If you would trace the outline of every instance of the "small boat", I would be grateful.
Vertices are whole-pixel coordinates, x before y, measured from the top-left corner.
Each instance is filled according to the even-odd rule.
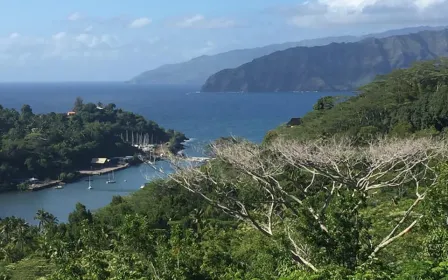
[[[127,182],[126,178],[124,181],[125,182]]]
[[[94,188],[92,187],[91,184],[90,175],[89,177],[89,184],[88,188],[89,190]]]
[[[54,188],[56,189],[63,189],[63,186],[61,185],[59,185]]]
[[[108,177],[109,177],[108,180],[106,182],[106,184],[116,183],[115,179],[114,178],[114,173],[112,170],[112,178],[110,178],[109,174]]]

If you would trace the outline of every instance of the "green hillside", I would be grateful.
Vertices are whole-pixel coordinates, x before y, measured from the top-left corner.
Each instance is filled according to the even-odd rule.
[[[11,217],[0,220],[0,279],[46,279],[50,280],[99,279],[205,279],[360,280],[380,280],[447,279],[448,271],[448,141],[443,137],[448,118],[446,109],[448,93],[448,61],[441,60],[417,64],[406,70],[398,70],[364,87],[359,96],[344,100],[324,98],[317,103],[314,111],[305,116],[302,123],[292,128],[282,127],[270,133],[262,146],[239,139],[224,138],[211,145],[210,152],[214,159],[198,168],[173,163],[177,171],[168,178],[150,183],[142,190],[127,197],[115,196],[110,205],[93,214],[80,203],[70,215],[67,223],[59,223],[53,215],[42,210],[36,213],[37,226],[31,226],[22,219]]]
[[[432,61],[417,63],[407,70],[397,70],[386,76],[380,76],[373,82],[361,88],[359,94],[342,103],[333,97],[326,97],[318,101],[327,105],[322,107],[315,106],[314,110],[303,117],[301,125],[292,127],[285,125],[266,134],[268,141],[279,135],[289,138],[302,139],[317,139],[343,135],[352,137],[360,141],[367,141],[373,136],[408,136],[412,134],[423,135],[434,135],[443,134],[448,126],[448,64],[447,59],[441,59],[436,62]]]

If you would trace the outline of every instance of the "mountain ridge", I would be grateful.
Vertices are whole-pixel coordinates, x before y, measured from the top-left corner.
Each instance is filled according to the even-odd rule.
[[[386,74],[397,68],[406,68],[416,61],[435,59],[440,56],[448,56],[448,28],[440,31],[423,31],[416,33],[379,38],[369,37],[357,42],[343,43],[333,43],[324,46],[308,47],[297,47],[275,52],[259,58],[235,68],[222,70],[210,76],[202,87],[202,91],[209,92],[244,91],[242,92],[279,91],[339,91],[352,90],[371,81],[378,75]]]
[[[128,82],[136,84],[162,84],[183,85],[181,84],[201,85],[206,81],[209,76],[221,70],[237,67],[252,60],[277,51],[299,46],[315,46],[326,45],[335,42],[354,42],[371,36],[378,37],[384,37],[393,34],[409,33],[416,31],[443,28],[439,27],[420,26],[416,27],[406,28],[359,36],[335,36],[304,40],[297,42],[290,42],[274,44],[255,48],[249,48],[233,50],[213,55],[203,55],[184,62],[178,63],[167,64],[142,73],[133,78]]]

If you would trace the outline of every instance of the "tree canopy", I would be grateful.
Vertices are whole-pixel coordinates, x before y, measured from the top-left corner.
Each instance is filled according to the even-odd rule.
[[[337,104],[332,101],[334,97],[326,97],[319,100],[314,107],[314,110],[305,115],[302,119],[302,124],[291,128],[281,127],[271,133],[295,139],[311,139],[330,138],[336,136],[345,136],[354,137],[361,141],[370,139],[371,137],[389,135],[401,137],[405,137],[411,134],[431,136],[445,133],[445,129],[448,125],[448,110],[446,105],[448,101],[448,60],[443,58],[439,60],[416,63],[411,68],[396,70],[388,75],[378,77],[375,81],[362,87],[357,95]]]

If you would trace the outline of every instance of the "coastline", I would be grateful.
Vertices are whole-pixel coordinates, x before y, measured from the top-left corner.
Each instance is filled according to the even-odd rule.
[[[83,178],[93,175],[101,175],[109,172],[123,170],[131,166],[128,162],[126,164],[113,167],[108,167],[100,169],[94,170],[81,170],[77,172],[78,176],[73,180],[69,182],[65,182],[61,180],[54,180],[47,182],[46,182],[39,184],[34,184],[28,187],[27,190],[30,191],[37,191],[42,190],[53,187],[60,184],[65,184],[79,181]]]
[[[138,165],[144,163],[144,161],[140,161],[137,163],[127,163],[111,167],[107,167],[99,169],[91,170],[80,170],[76,172],[76,177],[68,181],[58,180],[55,179],[36,184],[29,185],[29,186],[21,190],[19,189],[12,189],[4,190],[0,191],[0,193],[6,192],[25,191],[38,191],[65,184],[79,181],[84,178],[90,176],[100,175],[114,171],[118,171],[126,169],[133,165]],[[174,149],[175,153],[184,150],[184,143],[190,139],[185,137],[181,141],[177,138],[174,144]],[[160,150],[158,154],[168,153],[172,153],[167,146],[168,142],[159,146]],[[157,161],[164,160],[163,157],[157,157],[155,160]]]

